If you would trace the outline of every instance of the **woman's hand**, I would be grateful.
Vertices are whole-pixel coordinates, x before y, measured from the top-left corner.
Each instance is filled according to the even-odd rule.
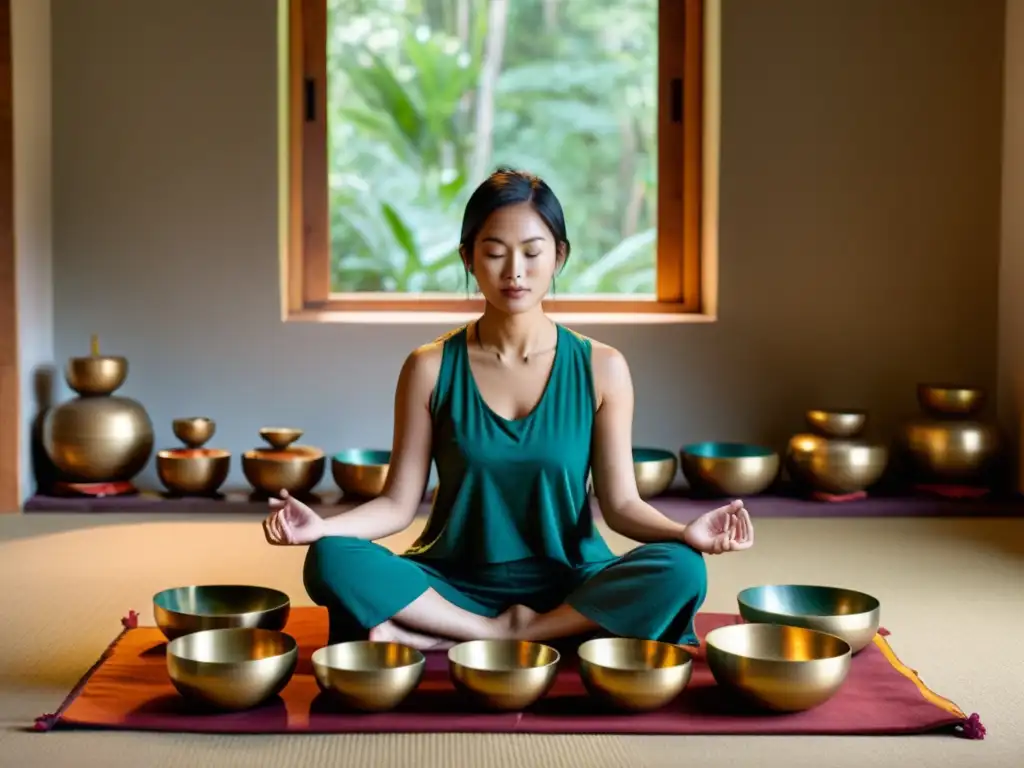
[[[691,523],[684,529],[682,538],[684,543],[703,554],[720,554],[725,552],[748,549],[753,545],[754,537],[753,527],[750,517],[741,500],[736,500],[728,505],[706,512]]]
[[[272,513],[263,521],[263,528],[267,541],[273,545],[298,545],[314,543],[325,535],[325,522],[315,511],[305,504],[291,497],[287,491],[281,490],[280,499],[271,498],[268,503]]]

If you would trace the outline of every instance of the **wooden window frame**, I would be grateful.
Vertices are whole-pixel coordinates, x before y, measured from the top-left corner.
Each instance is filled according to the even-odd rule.
[[[430,314],[469,315],[483,310],[483,300],[455,294],[331,293],[328,173],[328,136],[324,104],[326,100],[326,0],[282,0],[286,3],[284,81],[285,111],[281,125],[287,136],[284,159],[286,221],[283,247],[284,319],[323,320],[366,319]],[[660,0],[659,45],[658,186],[656,299],[608,296],[554,298],[544,299],[545,310],[555,315],[590,316],[707,316],[713,298],[707,295],[706,281],[714,276],[703,262],[704,177],[705,15],[708,0]],[[683,31],[681,46],[676,31]]]

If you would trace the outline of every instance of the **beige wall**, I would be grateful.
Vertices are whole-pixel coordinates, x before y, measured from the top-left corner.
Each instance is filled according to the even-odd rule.
[[[51,365],[54,358],[54,325],[51,220],[51,5],[50,0],[12,0],[12,20],[14,123],[15,221],[19,338],[19,359],[22,419],[20,424],[22,451],[20,493],[23,498],[33,492],[31,437],[38,408],[35,383],[38,367]]]
[[[1008,0],[1006,22],[1004,144],[1001,257],[999,279],[999,361],[1000,417],[1010,435],[1016,438],[1014,442],[1019,444],[1021,419],[1024,414],[1024,294],[1024,0]],[[1018,475],[1024,479],[1024,471]]]
[[[870,408],[876,429],[886,434],[915,409],[914,384],[923,379],[948,379],[995,387],[999,238],[1003,13],[1002,0],[725,0],[723,8],[720,323],[672,327],[580,328],[624,350],[632,366],[637,390],[636,442],[674,447],[691,440],[724,438],[784,443],[809,405],[838,404]],[[123,393],[141,399],[152,413],[160,446],[173,444],[170,419],[202,413],[219,421],[215,445],[239,451],[256,444],[260,425],[285,422],[306,428],[308,442],[332,449],[390,444],[393,383],[406,352],[444,328],[281,324],[278,303],[274,0],[60,0],[53,6],[55,347],[57,360],[88,351],[89,333],[100,333],[105,351],[127,354],[132,369]]]

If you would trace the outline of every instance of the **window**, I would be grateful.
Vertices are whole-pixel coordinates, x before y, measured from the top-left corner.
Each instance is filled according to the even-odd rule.
[[[573,252],[544,306],[555,313],[701,313],[702,138],[704,86],[704,0],[287,0],[287,204],[289,221],[285,268],[287,304],[291,315],[325,312],[478,312],[483,302],[464,273],[457,249],[463,207],[471,191],[496,167],[503,164],[537,173],[550,183],[564,206]]]

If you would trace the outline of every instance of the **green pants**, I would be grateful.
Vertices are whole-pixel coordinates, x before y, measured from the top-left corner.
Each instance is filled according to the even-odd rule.
[[[327,537],[310,546],[305,562],[304,583],[311,600],[329,610],[331,643],[365,638],[368,630],[386,621],[431,588],[453,604],[482,616],[495,617],[511,605],[520,604],[544,613],[566,602],[611,635],[690,645],[698,644],[693,621],[706,596],[707,577],[703,556],[685,544],[670,542],[645,544],[615,559],[573,568],[547,560],[526,560],[472,567],[395,554],[376,543],[345,537]]]

